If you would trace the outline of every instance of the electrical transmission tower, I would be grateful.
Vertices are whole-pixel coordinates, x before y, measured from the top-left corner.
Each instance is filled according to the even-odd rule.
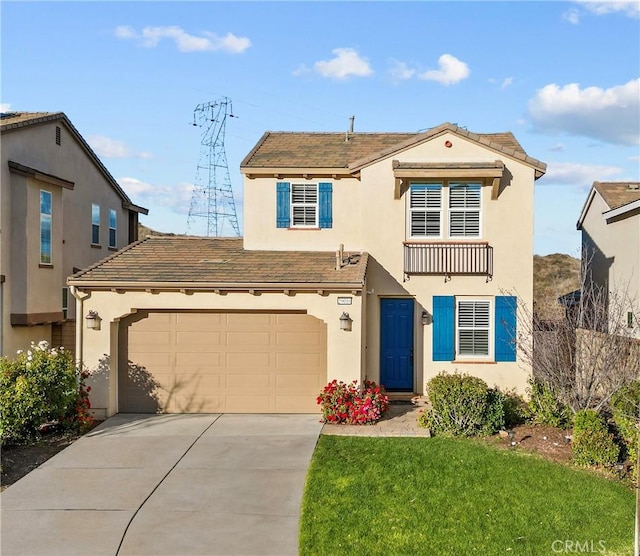
[[[193,114],[193,126],[201,127],[201,150],[187,223],[188,233],[194,235],[228,237],[233,235],[240,236],[235,204],[225,150],[225,134],[227,117],[234,117],[231,100],[225,96],[215,101],[197,105]]]

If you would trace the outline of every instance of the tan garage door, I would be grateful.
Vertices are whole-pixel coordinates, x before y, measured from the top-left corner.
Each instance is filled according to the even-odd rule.
[[[316,398],[326,382],[326,324],[307,314],[249,313],[144,312],[131,316],[120,324],[119,412],[205,413],[210,412],[256,413],[319,413]]]

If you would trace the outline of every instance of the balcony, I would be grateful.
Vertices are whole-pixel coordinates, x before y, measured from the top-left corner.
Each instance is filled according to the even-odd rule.
[[[444,275],[446,279],[450,279],[452,275],[486,275],[487,281],[492,278],[493,270],[493,248],[486,242],[404,242],[404,272],[407,277],[414,275]]]

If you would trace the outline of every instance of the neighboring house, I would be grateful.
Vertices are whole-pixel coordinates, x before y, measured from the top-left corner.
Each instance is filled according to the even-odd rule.
[[[94,371],[93,406],[107,415],[120,411],[318,412],[316,397],[329,380],[373,380],[396,392],[423,393],[428,380],[440,372],[466,372],[483,378],[490,384],[524,391],[530,370],[519,357],[514,342],[517,325],[516,303],[532,306],[534,181],[544,174],[547,165],[527,155],[511,133],[477,134],[447,123],[422,133],[266,133],[240,165],[244,178],[244,239],[169,237],[147,238],[68,280],[78,297],[84,297],[82,313],[96,312],[100,329],[83,329],[83,362]]]
[[[66,280],[69,275],[92,264],[137,239],[138,213],[146,214],[147,210],[133,204],[64,113],[11,112],[0,115],[1,148],[0,201],[0,355],[13,356],[16,352],[42,340],[75,349],[75,323],[77,318],[74,298],[68,293]]]
[[[611,307],[623,321],[629,335],[640,338],[640,315],[638,309],[640,302],[640,182],[594,182],[578,220],[577,227],[582,233],[583,270],[587,287],[592,284],[610,296]],[[613,295],[615,302],[611,301]]]

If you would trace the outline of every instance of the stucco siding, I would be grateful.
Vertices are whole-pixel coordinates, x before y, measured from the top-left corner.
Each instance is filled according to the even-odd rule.
[[[201,292],[190,295],[174,292],[165,292],[158,294],[142,292],[129,292],[117,294],[106,291],[94,291],[83,305],[83,311],[96,310],[102,319],[100,330],[80,329],[84,348],[82,356],[85,365],[92,373],[88,383],[92,386],[91,403],[97,415],[112,415],[117,411],[118,339],[119,321],[137,310],[152,310],[179,311],[183,310],[210,311],[301,311],[313,316],[326,323],[327,335],[327,382],[334,379],[347,381],[364,379],[365,373],[361,347],[363,302],[361,295],[339,294],[352,298],[352,304],[346,307],[337,304],[338,294],[299,293],[293,296],[277,293],[264,293],[260,295],[252,295],[248,293],[229,293],[225,295]],[[339,318],[344,310],[348,310],[353,322],[351,331],[341,330]]]

